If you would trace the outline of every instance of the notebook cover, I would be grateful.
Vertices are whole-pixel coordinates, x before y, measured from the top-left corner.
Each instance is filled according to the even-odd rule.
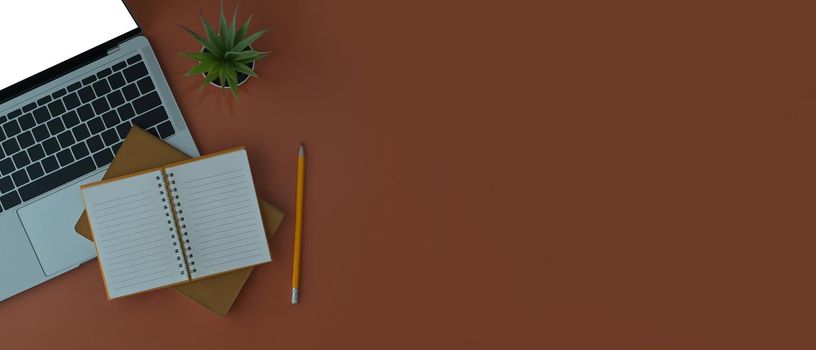
[[[103,178],[107,179],[162,166],[191,158],[185,154],[140,128],[134,126],[123,143]],[[250,267],[173,287],[171,287],[219,316],[225,316],[254,268]],[[264,226],[269,241],[283,219],[284,215],[281,211],[259,197],[259,203]],[[83,212],[75,227],[76,231],[85,238],[92,240],[90,226],[85,212]]]

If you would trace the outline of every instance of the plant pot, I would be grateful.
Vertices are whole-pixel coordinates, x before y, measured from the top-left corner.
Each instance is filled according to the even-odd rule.
[[[240,86],[249,80],[250,76],[243,73],[237,72],[237,78],[238,86]],[[225,89],[229,87],[222,84],[221,80],[216,78],[214,81],[210,82],[210,84],[218,88]],[[254,70],[255,66],[255,61],[252,61],[248,68]],[[202,47],[201,52],[210,52],[204,47]],[[251,45],[243,51],[248,51],[253,49]],[[202,73],[202,77],[206,78],[206,74]]]

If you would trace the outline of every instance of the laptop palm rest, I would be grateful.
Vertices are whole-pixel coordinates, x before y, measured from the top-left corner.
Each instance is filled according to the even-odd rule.
[[[96,256],[95,246],[91,242],[76,233],[74,227],[84,208],[79,186],[83,184],[98,181],[102,178],[105,172],[98,172],[70,186],[32,203],[19,210],[18,214],[44,272],[48,276],[56,274],[71,266],[75,266]]]

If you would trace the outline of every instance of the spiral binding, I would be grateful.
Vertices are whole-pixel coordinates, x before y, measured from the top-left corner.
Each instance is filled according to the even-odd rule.
[[[174,178],[174,173],[170,172],[168,175],[170,179],[169,182],[172,187],[173,194],[171,198],[174,202],[176,212],[176,216],[179,222],[178,228],[180,228],[184,245],[186,259],[191,273],[197,272],[195,265],[194,255],[192,249],[189,238],[189,234],[183,213],[182,204],[178,194],[178,188],[174,186],[177,184]]]
[[[158,183],[159,192],[162,197],[163,207],[167,221],[168,227],[170,234],[170,238],[173,239],[174,250],[177,256],[176,257],[179,263],[178,267],[181,269],[180,274],[185,276],[186,272],[182,260],[182,256],[179,252],[178,242],[175,222],[173,220],[173,216],[171,216],[172,206],[166,201],[169,197],[169,193],[167,193],[166,186],[164,181],[161,177],[157,176],[156,179]]]

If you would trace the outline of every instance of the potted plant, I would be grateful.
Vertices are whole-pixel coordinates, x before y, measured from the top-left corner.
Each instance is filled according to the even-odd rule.
[[[227,23],[222,4],[220,13],[219,26],[219,33],[215,32],[201,13],[200,18],[205,30],[206,37],[184,26],[181,27],[196,39],[202,46],[201,52],[183,52],[182,55],[198,62],[199,63],[187,72],[188,76],[201,74],[204,78],[202,86],[209,83],[223,89],[229,88],[234,96],[238,96],[237,88],[251,77],[258,77],[254,70],[256,61],[268,55],[268,53],[256,51],[250,45],[263,35],[268,29],[263,30],[247,35],[252,18],[252,15],[238,30],[236,27],[238,8],[235,9],[231,23]]]

